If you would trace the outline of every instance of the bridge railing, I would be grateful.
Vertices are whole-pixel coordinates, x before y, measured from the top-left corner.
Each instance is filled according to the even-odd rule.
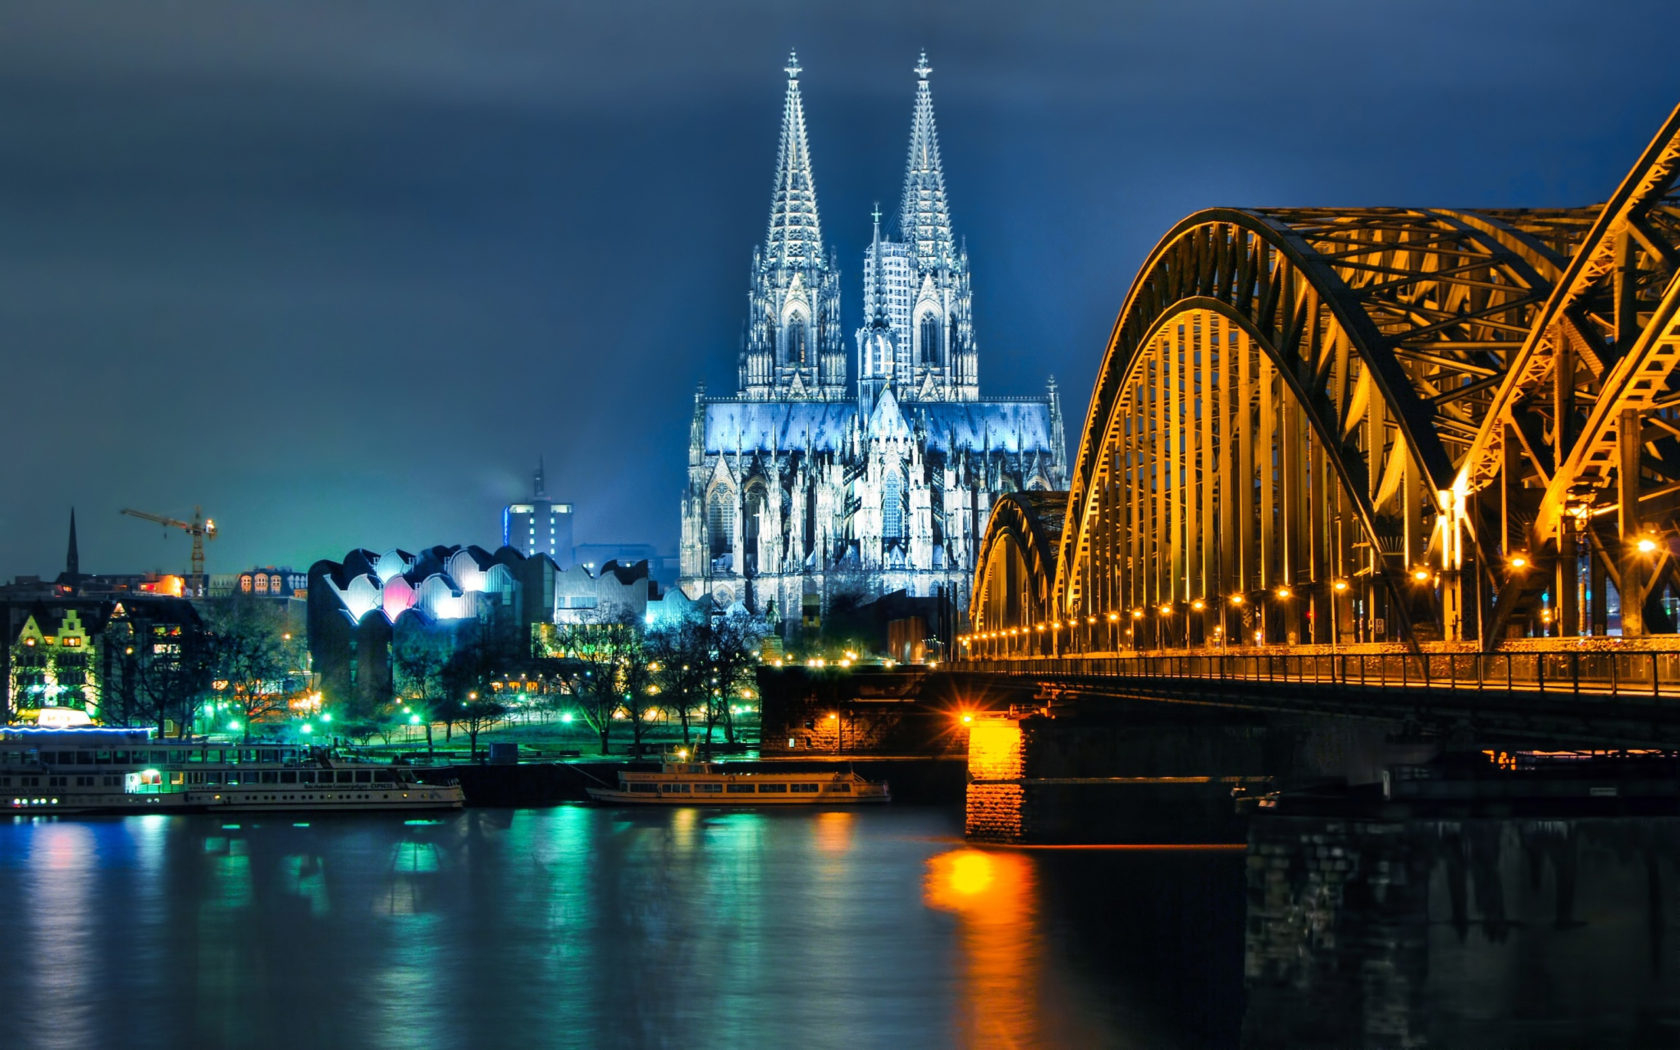
[[[1325,685],[1371,689],[1435,688],[1484,692],[1563,694],[1634,701],[1680,700],[1680,651],[1574,651],[1327,653],[1254,652],[1238,653],[1194,652],[1178,653],[965,659],[954,666],[960,669],[1017,674],[1154,679],[1196,679]]]

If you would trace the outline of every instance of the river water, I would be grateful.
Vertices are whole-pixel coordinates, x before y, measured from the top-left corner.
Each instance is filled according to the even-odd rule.
[[[1665,1045],[1676,1017],[1674,839],[1600,835],[1500,900],[1498,925],[1490,923],[1489,871],[1529,879],[1520,829],[1479,837],[1480,846],[1411,848],[1314,823],[1272,826],[1253,849],[977,849],[962,843],[958,813],[917,807],[791,812],[630,811],[567,805],[542,810],[473,810],[419,823],[390,815],[241,819],[159,815],[97,820],[16,819],[0,825],[0,980],[6,1003],[0,1045],[9,1048],[620,1047],[747,1048],[1396,1046]],[[1403,867],[1423,893],[1372,891]],[[1560,917],[1548,879],[1569,880],[1571,909]],[[1571,962],[1571,935],[1589,952]]]

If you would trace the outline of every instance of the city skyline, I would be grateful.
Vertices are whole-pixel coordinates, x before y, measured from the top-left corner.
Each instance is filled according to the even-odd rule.
[[[1599,16],[1525,6],[1522,40],[1510,37],[1508,3],[1454,14],[1453,32],[1359,55],[1358,70],[1326,91],[1325,64],[1242,66],[1243,55],[1351,53],[1379,13],[1290,4],[1263,20],[1239,4],[1125,11],[1075,5],[1032,17],[1005,6],[792,14],[771,5],[734,4],[718,19],[512,5],[493,27],[459,10],[293,4],[282,13],[185,4],[167,26],[113,4],[103,25],[45,9],[24,16],[0,48],[15,89],[0,104],[13,131],[0,147],[0,220],[13,235],[0,295],[18,390],[38,392],[5,416],[12,498],[0,522],[0,576],[56,573],[73,504],[87,572],[186,569],[188,537],[118,517],[125,506],[186,518],[200,504],[223,531],[207,551],[211,573],[339,556],[349,546],[495,545],[502,505],[524,497],[536,459],[546,457],[551,496],[576,505],[578,540],[677,544],[685,437],[694,387],[733,387],[751,247],[761,234],[788,48],[798,48],[826,235],[839,251],[844,332],[864,323],[858,289],[874,203],[895,207],[917,53],[934,65],[953,212],[976,252],[977,326],[987,357],[985,393],[1030,389],[1054,372],[1076,431],[1120,300],[1153,241],[1181,216],[1204,206],[1319,203],[1544,207],[1593,203],[1626,168],[1625,154],[1671,107],[1675,84],[1656,57],[1662,35],[1613,43]],[[1555,88],[1555,79],[1614,61],[1625,73],[1594,99]],[[1462,83],[1465,50],[1478,51],[1486,81]],[[1668,6],[1629,4],[1653,25],[1677,20]],[[1180,68],[1192,47],[1213,74],[1200,79]]]

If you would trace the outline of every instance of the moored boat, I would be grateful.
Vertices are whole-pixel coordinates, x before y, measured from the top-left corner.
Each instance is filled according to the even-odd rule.
[[[65,814],[188,811],[224,812],[455,809],[464,805],[464,793],[458,783],[422,783],[410,768],[341,762],[325,748],[275,743],[226,743],[203,740],[159,740],[146,728],[42,729],[0,726],[0,808],[17,813]]]
[[[850,770],[830,772],[734,772],[713,763],[689,760],[682,754],[665,758],[659,771],[619,770],[616,787],[587,787],[590,799],[603,803],[726,806],[841,805],[889,802],[890,794],[888,784],[868,781]]]

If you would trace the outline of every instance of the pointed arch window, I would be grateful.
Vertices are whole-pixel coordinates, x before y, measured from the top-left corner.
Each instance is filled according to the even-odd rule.
[[[890,470],[884,480],[882,490],[882,537],[884,542],[902,542],[904,535],[904,483],[901,475],[895,470]]]
[[[735,516],[732,494],[728,489],[720,486],[710,496],[708,510],[708,526],[710,557],[717,558],[733,553]]]
[[[806,319],[803,314],[795,312],[789,316],[786,333],[786,351],[785,362],[794,365],[803,365],[807,363],[808,347],[808,333]]]
[[[938,319],[934,314],[930,313],[923,316],[920,322],[919,338],[922,364],[931,366],[938,365],[940,361],[941,327]]]

